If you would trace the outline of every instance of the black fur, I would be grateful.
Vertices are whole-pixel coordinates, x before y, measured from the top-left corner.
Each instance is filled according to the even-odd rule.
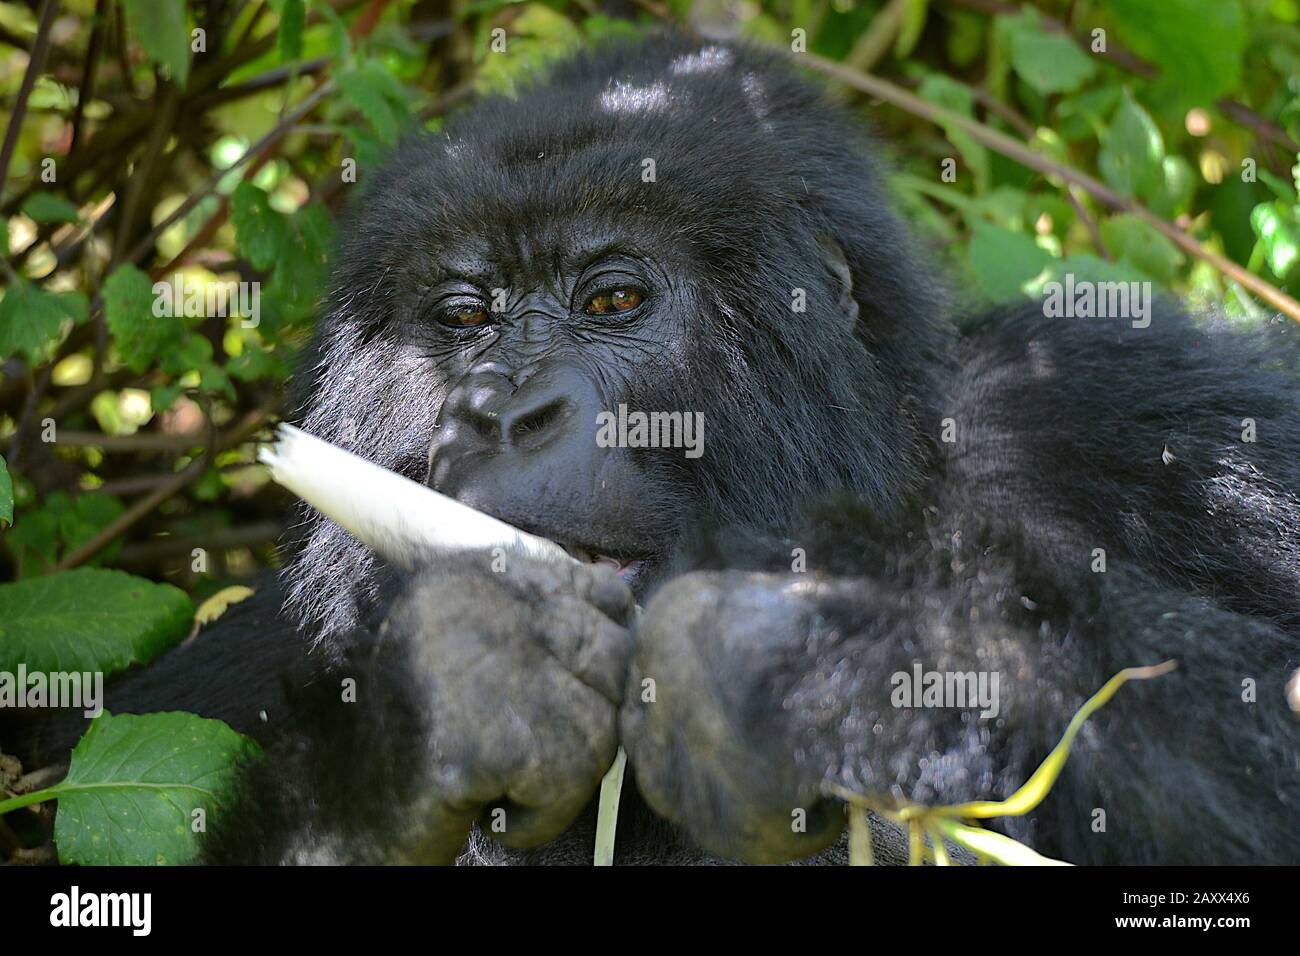
[[[479,339],[449,346],[424,313],[422,291],[460,250],[481,250],[508,275],[594,234],[648,248],[670,279],[671,321],[652,342],[629,335],[563,340],[609,405],[704,411],[708,448],[701,460],[635,455],[643,494],[584,502],[637,527],[650,559],[619,727],[637,785],[619,827],[619,861],[732,859],[787,860],[834,846],[844,821],[828,782],[887,799],[944,803],[1009,795],[1053,747],[1076,708],[1120,668],[1177,659],[1176,673],[1127,688],[1083,730],[1061,782],[1037,812],[1001,826],[1042,851],[1078,862],[1300,862],[1300,727],[1284,702],[1283,683],[1300,663],[1300,410],[1295,329],[1281,321],[1248,333],[1160,304],[1146,330],[1119,319],[1049,319],[1029,303],[991,311],[959,339],[939,285],[884,199],[873,142],[814,85],[756,53],[671,37],[576,58],[518,101],[488,100],[434,136],[409,141],[367,183],[340,251],[330,301],[300,387],[308,430],[421,481],[441,406],[470,363],[498,346]],[[440,734],[479,701],[449,701],[451,678],[420,653],[428,642],[483,642],[485,660],[557,636],[537,623],[567,607],[576,633],[606,626],[568,592],[505,584],[476,561],[433,567],[398,585],[400,615],[378,560],[334,525],[304,510],[305,534],[285,577],[288,616],[277,631],[222,622],[189,651],[228,645],[251,667],[272,643],[311,640],[328,669],[282,705],[266,763],[249,771],[239,807],[219,821],[208,852],[213,861],[356,861],[449,859],[472,818],[515,795],[509,769],[498,800],[453,800],[498,740],[486,714],[477,756],[450,758]],[[988,721],[969,710],[892,707],[890,676],[917,661],[928,670],[999,672],[1003,709]],[[464,861],[585,860],[590,852],[590,809],[560,838],[519,858],[474,831]],[[501,516],[551,533],[582,523],[570,503],[538,493],[537,513]],[[513,613],[544,632],[520,644],[489,639]],[[539,733],[582,718],[605,728],[613,714],[565,700],[567,711]],[[503,671],[502,708],[537,706]],[[357,678],[360,703],[339,704],[338,681]],[[221,704],[220,713],[257,732],[245,709]],[[596,787],[589,768],[552,783]],[[658,701],[641,703],[642,677],[656,679]],[[790,832],[794,809],[809,812],[809,832]],[[807,313],[791,312],[792,289],[807,290]],[[449,614],[457,592],[487,596]],[[793,549],[807,553],[808,571],[791,571]],[[656,159],[656,182],[642,182],[643,159]],[[1258,440],[1242,442],[1245,418],[1254,419]],[[941,441],[942,420],[953,419],[955,442]],[[453,574],[458,591],[435,590]]]

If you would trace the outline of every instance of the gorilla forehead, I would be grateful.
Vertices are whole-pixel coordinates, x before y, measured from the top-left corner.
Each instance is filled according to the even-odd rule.
[[[449,122],[443,133],[409,140],[368,186],[364,234],[387,245],[397,258],[424,250],[455,254],[464,250],[491,261],[594,255],[599,244],[639,244],[660,258],[679,258],[705,271],[759,268],[756,255],[775,252],[770,243],[797,243],[827,229],[821,209],[852,182],[863,186],[861,160],[821,155],[826,143],[842,143],[846,133],[814,88],[765,55],[667,37],[658,42],[588,54],[562,66],[517,99],[491,97]]]

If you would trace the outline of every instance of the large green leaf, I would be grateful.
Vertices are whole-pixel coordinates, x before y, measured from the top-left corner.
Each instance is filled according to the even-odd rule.
[[[927,100],[961,115],[973,118],[973,94],[966,86],[942,74],[931,74],[924,79],[917,92]],[[973,173],[976,193],[983,193],[988,187],[990,176],[990,168],[987,150],[962,128],[953,124],[943,124],[944,132],[948,139],[958,150]]]
[[[149,660],[184,637],[192,623],[193,607],[185,593],[171,585],[155,583],[116,570],[84,568],[0,585],[0,670],[14,671],[20,661],[31,671],[114,671]]]
[[[180,864],[193,860],[198,848],[195,830],[205,831],[208,819],[220,810],[221,797],[241,757],[257,753],[256,745],[219,721],[182,713],[113,716],[106,712],[94,721],[73,752],[67,777],[44,793],[59,800],[54,832],[61,862],[65,864],[98,865]]]
[[[384,143],[391,144],[397,140],[402,124],[410,118],[405,92],[397,79],[378,61],[366,61],[358,67],[339,73],[337,81],[344,96],[358,111]],[[490,62],[503,57],[490,57]]]

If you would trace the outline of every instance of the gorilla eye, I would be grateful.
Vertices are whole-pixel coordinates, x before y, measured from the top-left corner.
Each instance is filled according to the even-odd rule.
[[[457,328],[470,328],[485,325],[489,320],[488,312],[480,306],[474,305],[462,305],[446,309],[439,315],[438,319],[442,324]]]
[[[626,288],[619,288],[592,296],[586,303],[585,312],[590,315],[599,315],[630,311],[640,305],[643,300],[643,295],[634,289]]]

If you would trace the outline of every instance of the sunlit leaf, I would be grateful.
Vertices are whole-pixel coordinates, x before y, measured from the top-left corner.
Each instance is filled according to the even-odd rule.
[[[1285,277],[1300,256],[1300,222],[1297,215],[1298,207],[1277,201],[1256,205],[1250,216],[1251,225],[1263,246],[1269,267],[1276,276]]]
[[[1107,131],[1098,160],[1098,166],[1106,183],[1119,192],[1129,196],[1144,197],[1164,184],[1162,161],[1165,155],[1164,141],[1158,127],[1147,111],[1126,91]]]

